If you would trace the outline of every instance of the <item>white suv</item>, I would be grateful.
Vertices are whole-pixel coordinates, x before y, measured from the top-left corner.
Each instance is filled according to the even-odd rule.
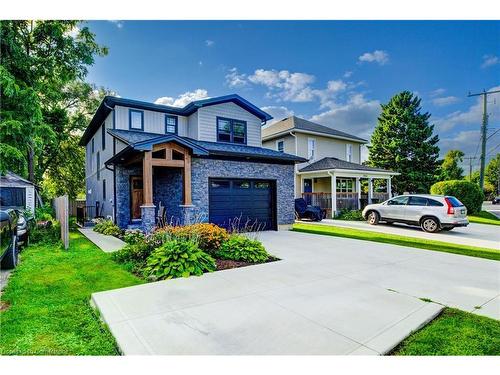
[[[450,230],[456,227],[465,226],[469,224],[467,217],[467,209],[458,199],[452,196],[428,195],[401,195],[388,200],[379,204],[371,204],[366,206],[362,213],[363,217],[372,225],[376,225],[380,221],[391,223],[396,222],[419,226],[426,232],[436,232],[440,230]]]

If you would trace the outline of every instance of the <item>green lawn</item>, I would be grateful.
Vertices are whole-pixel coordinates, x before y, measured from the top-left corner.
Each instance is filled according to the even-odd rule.
[[[406,339],[393,351],[392,355],[492,355],[496,356],[500,355],[500,321],[480,316],[455,309],[446,308],[440,316],[420,330],[414,333]]]
[[[0,313],[0,355],[119,355],[113,336],[101,322],[89,303],[91,293],[133,285],[141,283],[139,279],[129,273],[111,260],[109,254],[104,253],[78,232],[71,232],[69,250],[65,251],[54,245],[32,245],[23,251],[21,263],[12,275],[2,297],[2,302],[10,304],[8,309]]]
[[[487,211],[482,211],[478,213],[473,215],[468,215],[469,221],[475,223],[494,225],[500,225],[500,219],[491,213]]]
[[[440,241],[430,240],[391,234],[381,233],[371,231],[354,229],[350,228],[298,223],[300,224],[294,224],[292,230],[300,232],[334,236],[385,243],[417,248],[458,254],[496,260],[500,260],[500,251],[486,248],[454,244]]]

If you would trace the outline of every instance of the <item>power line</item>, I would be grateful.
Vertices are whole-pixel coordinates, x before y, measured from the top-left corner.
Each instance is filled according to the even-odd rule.
[[[482,190],[484,186],[484,178],[485,166],[486,152],[487,130],[488,121],[487,106],[487,99],[488,95],[491,95],[496,93],[500,93],[500,90],[489,91],[483,90],[483,92],[474,94],[469,93],[468,97],[478,96],[482,96],[483,100],[483,111],[481,131],[481,145],[480,168],[480,181],[479,185]]]

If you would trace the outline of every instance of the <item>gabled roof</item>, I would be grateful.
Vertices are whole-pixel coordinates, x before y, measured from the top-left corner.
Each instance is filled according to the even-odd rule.
[[[184,146],[192,150],[194,155],[201,156],[220,156],[237,158],[242,159],[263,159],[272,161],[292,163],[299,162],[305,162],[307,159],[265,148],[227,143],[202,141],[196,140],[186,137],[182,137],[172,134],[165,135],[136,131],[109,129],[107,132],[117,139],[127,144],[126,148],[106,162],[106,164],[112,164],[120,160],[125,157],[127,153],[134,152],[138,152],[151,150],[153,145],[172,141]]]
[[[304,167],[299,170],[299,172],[309,172],[329,170],[353,170],[371,172],[384,172],[388,174],[393,174],[395,175],[400,173],[393,172],[385,169],[371,167],[360,164],[349,162],[332,157],[326,157]]]
[[[284,135],[291,131],[311,133],[316,133],[331,137],[351,140],[362,143],[368,143],[365,139],[325,126],[294,116],[291,116],[266,127],[262,129],[262,136],[263,140],[273,139]]]
[[[129,99],[110,96],[106,96],[102,101],[84,133],[80,141],[80,145],[85,145],[105,120],[109,113],[113,110],[116,105],[121,106],[165,113],[182,116],[188,116],[203,107],[231,102],[233,102],[254,115],[264,122],[273,119],[270,115],[243,98],[236,94],[229,95],[199,100],[191,102],[182,108],[140,101]]]
[[[6,170],[5,174],[0,176],[0,186],[36,186],[34,183],[12,172]]]

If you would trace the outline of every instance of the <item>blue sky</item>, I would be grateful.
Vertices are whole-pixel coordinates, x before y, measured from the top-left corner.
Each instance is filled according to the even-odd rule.
[[[267,111],[277,119],[293,114],[354,134],[369,137],[375,125],[380,106],[398,91],[409,90],[422,97],[423,110],[430,112],[440,138],[442,153],[451,148],[460,148],[469,156],[476,156],[482,108],[478,98],[468,98],[467,93],[500,87],[500,22],[453,21],[435,22],[358,21],[354,22],[335,21],[93,21],[88,23],[100,43],[109,47],[109,55],[98,59],[89,72],[88,81],[113,90],[123,97],[181,106],[193,99],[237,93]],[[500,95],[490,97],[489,106],[491,134],[500,127]],[[493,155],[500,150],[500,131],[488,139],[488,152]]]

